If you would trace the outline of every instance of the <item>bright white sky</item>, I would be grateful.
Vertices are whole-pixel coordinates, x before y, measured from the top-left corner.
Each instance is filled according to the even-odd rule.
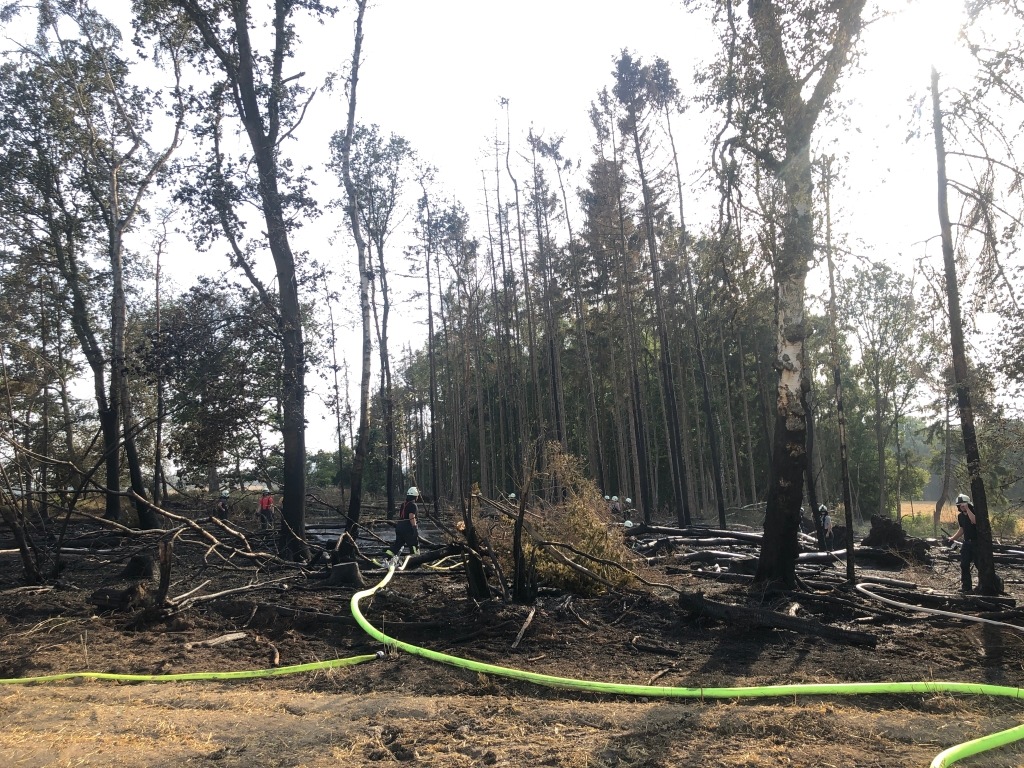
[[[513,149],[525,153],[529,128],[547,136],[565,134],[564,155],[582,162],[582,171],[569,181],[571,191],[582,184],[594,139],[587,112],[598,91],[612,85],[613,60],[624,47],[648,62],[658,55],[668,61],[684,95],[696,96],[692,73],[715,54],[717,38],[704,14],[688,11],[681,0],[594,0],[518,0],[513,4],[473,0],[379,0],[366,14],[357,121],[406,137],[421,157],[438,167],[441,186],[475,215],[483,209],[481,171],[494,169],[486,155],[496,130],[505,137],[505,115],[498,100],[509,99]],[[834,227],[862,255],[907,265],[924,254],[939,260],[935,206],[935,174],[929,103],[916,117],[914,108],[927,94],[931,61],[954,77],[962,68],[951,52],[964,0],[877,0],[895,13],[864,31],[860,71],[848,71],[837,104],[842,117],[819,125],[817,152],[835,154],[845,183],[833,191]],[[306,82],[316,86],[328,72],[346,69],[351,56],[354,8],[347,2],[335,20],[303,33],[303,43],[288,73],[306,71]],[[693,108],[674,124],[684,173],[689,178],[694,199],[687,201],[688,227],[698,229],[714,220],[716,201],[706,196],[701,176],[709,156],[708,119]],[[326,140],[344,124],[343,93],[319,93],[298,135],[300,158],[319,168],[330,158]],[[336,210],[303,231],[296,245],[335,265],[346,285],[355,285],[354,249],[348,237],[333,237],[342,222]],[[393,335],[396,351],[403,343],[423,343],[422,309],[399,299]],[[315,398],[309,398],[309,444],[312,449],[332,446],[331,418],[318,412]],[[187,287],[196,272],[225,270],[212,253],[181,267],[176,283]],[[347,332],[350,344],[338,352],[348,358],[353,383],[358,379],[358,334]],[[319,194],[324,204],[341,193],[326,174]],[[144,252],[151,236],[141,233],[128,247]],[[355,291],[346,294],[348,321],[354,321]],[[105,13],[127,0],[96,0]],[[486,224],[479,216],[476,233],[483,238]],[[395,235],[395,258],[401,255],[401,238]]]
[[[584,162],[571,187],[582,185],[594,138],[587,111],[600,89],[611,86],[613,60],[624,47],[650,62],[657,55],[668,61],[684,95],[696,96],[692,72],[716,54],[717,39],[704,15],[688,11],[681,0],[636,0],[627,6],[603,0],[584,4],[567,0],[521,0],[513,4],[458,0],[382,0],[368,10],[364,24],[364,58],[359,87],[358,120],[408,138],[421,156],[437,166],[442,185],[473,214],[483,210],[481,171],[492,172],[493,158],[486,157],[496,129],[504,140],[506,119],[498,99],[509,98],[513,148],[525,153],[527,131],[566,136],[564,155]],[[961,20],[962,0],[881,0],[894,14],[869,26],[862,39],[860,71],[849,70],[843,82],[841,117],[820,125],[818,152],[835,154],[844,182],[833,194],[835,231],[848,237],[851,247],[862,255],[911,268],[912,260],[927,255],[939,260],[934,154],[929,102],[914,110],[927,97],[931,62],[952,77],[961,73],[961,60],[951,52]],[[706,195],[701,175],[709,155],[707,118],[694,108],[676,122],[677,142],[695,199],[687,201],[688,226],[693,230],[714,220],[716,200]],[[324,68],[346,65],[351,53],[351,7],[345,19],[325,30],[339,59],[320,61]],[[405,335],[397,328],[396,338],[423,339],[422,309],[416,306],[405,320]],[[330,133],[344,120],[341,106],[328,106]],[[336,242],[340,258],[353,260],[346,237]],[[358,350],[354,346],[346,355],[357,368]],[[311,423],[310,444],[318,444],[317,429]],[[479,236],[486,232],[482,216],[477,219]]]
[[[659,55],[669,62],[684,94],[696,96],[692,73],[716,53],[716,38],[703,14],[688,11],[680,0],[636,0],[624,14],[622,4],[602,0],[583,5],[565,0],[525,0],[509,5],[466,0],[383,0],[367,11],[358,119],[408,138],[416,150],[439,169],[441,183],[473,213],[483,208],[481,173],[494,167],[487,154],[496,129],[504,140],[506,119],[498,99],[508,98],[513,148],[525,153],[525,137],[531,126],[542,135],[566,135],[565,154],[584,163],[572,186],[581,185],[594,138],[587,114],[599,89],[611,86],[613,59],[625,47],[648,61]],[[818,152],[836,154],[847,188],[833,191],[838,229],[874,249],[916,258],[936,231],[934,152],[930,124],[930,103],[916,118],[914,108],[927,93],[932,60],[955,76],[962,69],[950,52],[960,21],[962,0],[882,0],[895,14],[872,25],[863,35],[861,71],[849,71],[843,82],[841,117],[820,125]],[[698,228],[713,218],[716,201],[703,195],[701,175],[708,157],[708,119],[694,107],[676,123],[677,141],[695,199],[687,202],[688,226]],[[321,61],[322,66],[339,66],[350,57],[351,8],[346,18],[329,26],[338,62]],[[343,118],[340,107],[322,103],[319,120],[335,129]]]
[[[420,152],[437,166],[468,207],[478,195],[480,169],[494,164],[482,157],[499,122],[501,137],[505,134],[503,111],[499,107],[499,98],[509,99],[513,141],[521,140],[531,125],[544,135],[566,134],[574,157],[589,160],[593,136],[587,113],[599,90],[612,84],[613,59],[626,47],[649,61],[658,55],[670,60],[684,89],[694,63],[713,52],[707,26],[695,22],[676,0],[633,0],[625,10],[622,4],[601,1],[584,4],[565,0],[521,0],[510,4],[461,0],[424,3],[419,0],[385,0],[369,10],[366,17],[364,79],[360,86],[360,115],[363,122],[375,122],[411,139]]]
[[[668,60],[684,94],[695,95],[692,72],[716,53],[716,38],[703,14],[688,11],[680,0],[636,0],[624,13],[622,3],[603,0],[585,4],[563,0],[524,0],[510,5],[466,0],[384,0],[368,10],[365,22],[365,57],[359,89],[359,119],[408,138],[416,149],[440,169],[442,179],[471,211],[479,206],[480,171],[493,165],[485,156],[497,124],[502,139],[506,132],[499,97],[509,98],[513,144],[520,143],[530,127],[545,135],[566,134],[567,154],[588,164],[593,136],[587,112],[599,89],[611,86],[613,58],[625,47],[649,61],[657,55]],[[822,125],[821,136],[837,135],[833,151],[825,141],[820,149],[849,157],[848,170],[859,169],[851,195],[869,194],[856,205],[872,203],[874,230],[892,218],[895,209],[885,203],[884,184],[896,189],[895,198],[906,203],[903,184],[934,180],[929,108],[924,109],[924,139],[904,144],[912,126],[912,96],[925,96],[933,58],[952,63],[948,52],[955,35],[963,0],[884,0],[897,14],[868,28],[863,41],[862,72],[847,75],[845,97],[858,100],[844,110],[845,122],[832,129]],[[694,180],[708,157],[706,119],[694,109],[676,125],[692,143],[678,142]],[[335,45],[344,61],[348,55],[344,38]],[[889,221],[902,231],[906,225]]]

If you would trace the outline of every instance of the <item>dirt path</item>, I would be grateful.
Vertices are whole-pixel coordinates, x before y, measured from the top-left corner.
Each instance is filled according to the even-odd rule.
[[[366,766],[406,762],[442,767],[499,766],[644,766],[924,766],[945,747],[976,732],[993,732],[1019,723],[1007,707],[964,702],[941,696],[915,702],[873,699],[856,702],[809,698],[766,703],[591,700],[568,694],[561,698],[536,698],[525,692],[485,693],[467,697],[312,692],[265,684],[168,684],[117,685],[88,683],[73,685],[19,687],[0,690],[4,765],[28,768],[90,766],[167,768],[183,766],[332,768],[337,765]],[[1024,753],[1018,750],[968,764],[995,766],[1020,766]],[[337,675],[331,683],[342,687],[354,670]]]
[[[404,654],[393,654],[367,664],[281,678],[234,682],[133,684],[86,681],[0,688],[0,768],[204,766],[229,768],[371,766],[405,763],[447,767],[677,768],[687,766],[866,768],[925,766],[945,747],[1024,723],[1024,702],[977,697],[937,695],[821,697],[712,701],[600,696],[487,677]],[[405,641],[474,660],[579,679],[667,686],[738,686],[825,682],[948,680],[1016,686],[1024,685],[1024,633],[909,615],[896,622],[870,615],[815,615],[820,602],[795,600],[773,608],[876,635],[876,648],[848,646],[785,630],[741,629],[682,611],[670,590],[628,589],[587,598],[564,594],[543,596],[524,631],[531,607],[467,599],[465,577],[455,571],[405,574],[362,606],[368,620]],[[74,559],[58,585],[35,591],[20,587],[13,563],[0,562],[0,679],[89,669],[142,674],[263,669],[272,655],[287,665],[376,652],[380,647],[352,622],[348,607],[352,589],[328,587],[323,580],[296,578],[286,590],[274,574],[258,574],[266,589],[205,604],[167,621],[146,622],[131,612],[98,612],[88,599],[96,587],[118,585],[123,562],[90,556]],[[668,569],[658,577],[684,590],[739,603],[752,600],[746,588]],[[175,594],[201,586],[213,573],[204,559],[175,562]],[[897,575],[942,591],[957,577],[945,562]],[[1024,747],[1016,746],[968,760],[966,766],[1024,766]],[[245,633],[241,639],[208,648],[200,643],[226,633]],[[1021,584],[1008,579],[1010,595],[1019,596]],[[226,570],[218,578],[254,578]]]

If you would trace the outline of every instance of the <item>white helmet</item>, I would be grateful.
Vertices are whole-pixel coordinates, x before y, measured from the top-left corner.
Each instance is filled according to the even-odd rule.
[[[220,494],[221,499],[222,498],[228,498],[229,496],[229,491],[227,490],[222,490]]]
[[[955,503],[958,507],[961,504],[972,504],[970,497],[965,494],[961,494],[956,497]]]
[[[406,495],[412,497],[418,497],[419,493],[418,488],[413,486],[407,490]]]
[[[632,499],[628,497],[625,499],[625,503],[628,504],[632,504]]]
[[[512,500],[513,500],[516,498],[516,494],[513,492],[508,494],[508,498]]]
[[[826,505],[822,504],[819,507],[819,513],[827,513],[827,509]]]
[[[606,495],[605,494],[604,499],[605,501],[609,501],[610,499],[610,497]]]
[[[612,496],[611,500],[617,502],[619,501],[619,499],[617,495],[616,496]]]

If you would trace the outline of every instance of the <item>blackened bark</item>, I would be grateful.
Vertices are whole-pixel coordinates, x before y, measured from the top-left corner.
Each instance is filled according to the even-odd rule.
[[[951,346],[957,401],[960,418],[972,498],[978,531],[978,555],[979,589],[985,595],[997,595],[1003,592],[1003,581],[995,572],[992,548],[992,534],[987,505],[987,499],[982,473],[982,465],[974,420],[959,293],[948,204],[946,157],[939,91],[939,75],[933,67],[931,74],[931,91],[933,103],[933,126],[936,150],[938,185],[938,208],[949,315]]]
[[[362,368],[360,382],[359,422],[355,452],[353,462],[351,488],[346,525],[346,536],[339,553],[340,558],[345,561],[354,560],[356,553],[355,539],[361,511],[362,481],[368,449],[369,431],[369,393],[372,347],[369,290],[370,277],[366,243],[359,220],[358,197],[351,171],[351,153],[355,124],[356,99],[363,38],[362,25],[368,0],[356,0],[357,12],[351,68],[349,75],[347,124],[342,143],[342,174],[347,197],[346,209],[352,233],[357,246],[360,302],[362,329]]]

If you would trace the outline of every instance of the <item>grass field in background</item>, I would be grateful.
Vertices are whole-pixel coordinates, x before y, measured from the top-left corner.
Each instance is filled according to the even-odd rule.
[[[920,537],[933,537],[933,518],[935,501],[905,501],[901,503],[902,526],[908,534]],[[991,513],[990,520],[994,537],[998,540],[1010,540],[1019,539],[1024,531],[1024,521],[1014,514],[1005,512]],[[954,506],[947,504],[942,511],[940,516],[939,535],[954,533],[957,529],[957,511]]]
[[[914,501],[903,501],[901,504],[901,516],[904,518],[923,518],[930,523],[932,519],[934,511],[935,501],[919,500]],[[940,519],[940,525],[956,525],[957,510],[954,506],[947,504],[942,511]]]

